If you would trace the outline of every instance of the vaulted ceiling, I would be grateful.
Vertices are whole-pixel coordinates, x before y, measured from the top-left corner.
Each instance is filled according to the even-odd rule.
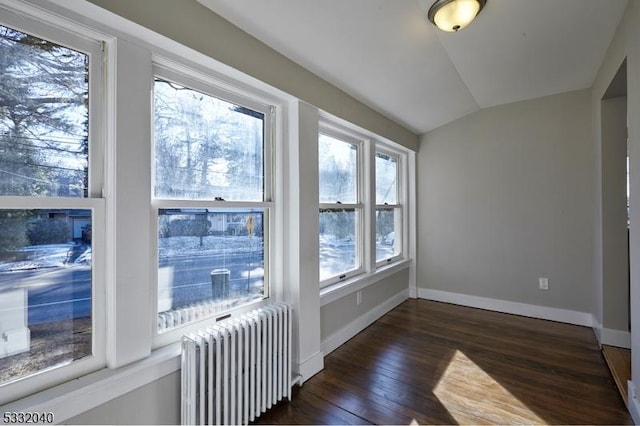
[[[458,33],[445,33],[435,28],[425,17],[431,0],[199,0],[213,11],[294,61],[373,108],[417,133],[423,133],[482,108],[591,87],[609,45],[629,0],[488,0],[485,8],[471,25]]]

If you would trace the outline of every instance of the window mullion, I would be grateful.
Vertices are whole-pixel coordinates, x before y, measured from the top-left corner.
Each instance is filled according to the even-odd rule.
[[[361,203],[348,204],[338,203],[320,203],[319,206],[320,209],[344,210],[362,209],[365,206]]]
[[[154,207],[165,208],[191,208],[214,209],[245,208],[273,208],[276,204],[273,202],[249,201],[222,201],[200,200],[183,200],[161,199],[155,199],[151,202]]]
[[[363,264],[365,271],[371,272],[375,270],[375,251],[376,243],[375,226],[376,220],[374,204],[376,195],[375,176],[375,141],[369,140],[364,145],[362,160],[362,169],[361,188],[363,211],[362,215],[363,219],[362,224],[363,236],[362,240]]]

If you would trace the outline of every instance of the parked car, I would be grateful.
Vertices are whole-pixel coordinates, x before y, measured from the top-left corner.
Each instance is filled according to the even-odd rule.
[[[81,237],[82,235],[82,242],[86,244],[90,244],[91,243],[92,235],[92,227],[90,224],[83,227]]]

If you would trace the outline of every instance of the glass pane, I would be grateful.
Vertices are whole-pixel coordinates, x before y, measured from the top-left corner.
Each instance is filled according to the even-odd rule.
[[[88,139],[89,59],[87,55],[27,34],[0,25],[0,195],[23,196],[46,196],[87,197],[88,175]]]
[[[358,268],[359,266],[357,239],[357,212],[353,209],[342,209],[338,210],[320,210],[320,229],[320,282]]]
[[[401,253],[401,229],[401,209],[396,208],[392,209],[376,209],[376,261],[379,261],[397,256]]]
[[[376,186],[376,204],[397,204],[397,159],[391,156],[378,152],[375,154]]]
[[[0,383],[11,381],[54,367],[65,365],[75,360],[92,354],[92,281],[91,210],[41,209],[37,210],[0,210],[0,337]]]
[[[264,222],[266,215],[264,209],[160,209],[158,220],[158,331],[164,331],[228,309],[235,306],[263,299],[266,291],[265,282]]]
[[[263,201],[264,185],[264,114],[219,99],[176,84],[156,78],[154,87],[155,159],[155,196],[160,198],[193,200],[222,198],[231,201]]]
[[[338,201],[352,204],[358,202],[357,191],[357,145],[342,141],[320,133],[319,138],[319,190],[321,203],[334,203]]]

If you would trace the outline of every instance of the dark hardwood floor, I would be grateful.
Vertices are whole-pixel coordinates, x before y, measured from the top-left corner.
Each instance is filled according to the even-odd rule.
[[[291,401],[279,404],[259,419],[262,424],[572,424],[632,424],[631,419],[613,381],[591,329],[587,328],[422,300],[407,300],[325,358],[325,369],[295,390]]]
[[[631,350],[617,347],[603,345],[602,350],[603,355],[606,362],[623,400],[627,405],[628,397],[627,381],[631,380]]]

